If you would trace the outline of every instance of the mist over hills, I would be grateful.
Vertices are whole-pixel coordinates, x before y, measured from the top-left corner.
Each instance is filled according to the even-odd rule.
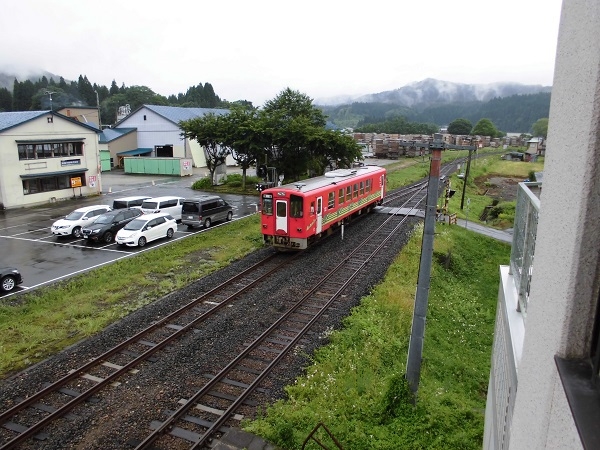
[[[414,82],[393,90],[359,96],[343,95],[334,97],[315,99],[313,103],[325,113],[333,127],[344,128],[355,128],[361,124],[381,122],[395,116],[403,116],[410,122],[427,123],[443,126],[458,118],[466,118],[474,124],[481,118],[489,118],[501,131],[527,133],[535,121],[549,116],[551,86],[527,85],[510,82],[483,84],[471,84],[457,83],[429,78],[418,82]],[[15,78],[20,82],[27,80],[36,82],[43,77],[59,82],[61,76],[42,70],[23,73],[0,69],[0,87],[12,92]]]
[[[542,92],[551,92],[551,86],[533,85],[527,85],[509,82],[503,82],[484,84],[463,84],[429,78],[418,82],[414,82],[394,90],[358,96],[343,96],[315,99],[314,104],[322,106],[334,106],[353,103],[388,103],[415,108],[423,108],[428,106],[449,103],[461,103],[477,101],[485,102],[495,98],[509,97],[513,95],[534,94]]]

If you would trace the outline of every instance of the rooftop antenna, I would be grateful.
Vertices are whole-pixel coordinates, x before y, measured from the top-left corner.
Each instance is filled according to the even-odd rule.
[[[52,100],[52,94],[56,94],[56,92],[46,90],[44,93],[48,95],[49,95],[50,105],[51,109],[51,113],[53,111]]]

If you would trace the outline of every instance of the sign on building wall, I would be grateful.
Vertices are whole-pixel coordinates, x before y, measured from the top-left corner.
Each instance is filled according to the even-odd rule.
[[[80,165],[81,163],[81,159],[70,159],[68,160],[61,160],[61,166],[65,166]]]
[[[73,188],[82,186],[82,182],[81,177],[71,177],[71,187]]]
[[[95,176],[92,175],[88,177],[88,186],[93,188],[94,187],[96,186],[96,182],[97,180],[96,176]]]

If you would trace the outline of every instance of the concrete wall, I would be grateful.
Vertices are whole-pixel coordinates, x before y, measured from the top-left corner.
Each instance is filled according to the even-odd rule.
[[[526,323],[523,355],[518,376],[518,388],[513,418],[510,445],[510,449],[582,448],[555,365],[554,356],[583,357],[589,353],[593,319],[598,295],[598,266],[600,251],[600,234],[597,227],[600,222],[600,100],[600,2],[585,0],[565,0],[563,4],[551,103],[540,217],[535,252],[535,260]]]

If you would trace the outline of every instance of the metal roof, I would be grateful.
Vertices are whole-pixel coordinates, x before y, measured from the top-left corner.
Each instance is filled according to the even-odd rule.
[[[112,141],[132,132],[138,130],[135,128],[106,128],[100,133],[99,143],[107,143]]]
[[[130,150],[117,153],[117,155],[122,156],[133,156],[142,154],[151,153],[152,152],[152,148],[137,148],[139,149]]]
[[[14,112],[0,112],[0,131],[2,131],[21,124],[26,122],[37,118],[45,114],[51,113],[50,111],[18,111]]]
[[[46,178],[50,177],[68,175],[72,174],[85,172],[89,170],[88,168],[79,168],[77,169],[69,170],[65,171],[47,172],[43,173],[25,174],[20,174],[20,178],[24,179],[39,178]]]
[[[225,115],[229,114],[229,109],[193,108],[178,107],[155,105],[143,105],[143,106],[159,115],[176,124],[177,124],[181,121],[188,120],[209,114],[220,115]]]

